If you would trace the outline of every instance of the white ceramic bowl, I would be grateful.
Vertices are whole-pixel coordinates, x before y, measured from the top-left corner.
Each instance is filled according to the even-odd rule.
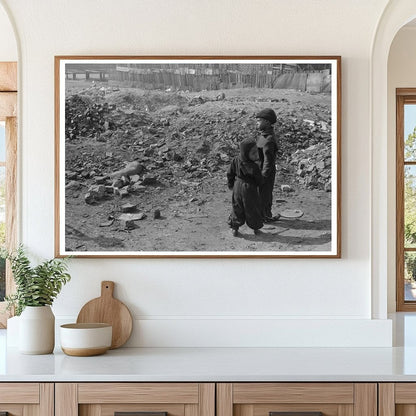
[[[112,326],[105,323],[72,323],[70,324],[65,324],[60,326],[60,334],[61,348],[65,354],[75,356],[89,356],[102,354],[110,348],[112,339]]]

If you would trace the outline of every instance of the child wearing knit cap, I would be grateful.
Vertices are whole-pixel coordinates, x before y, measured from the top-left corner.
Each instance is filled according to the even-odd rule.
[[[258,119],[257,125],[260,135],[257,140],[256,143],[259,150],[260,165],[263,181],[259,189],[261,201],[261,210],[264,223],[276,221],[280,218],[280,214],[274,215],[272,213],[273,191],[276,173],[276,159],[278,148],[273,126],[277,120],[277,116],[273,109],[269,108],[265,108],[256,114],[256,118]]]
[[[258,149],[254,140],[246,139],[240,143],[240,154],[233,159],[227,173],[228,187],[233,191],[232,198],[232,211],[229,217],[228,223],[234,236],[238,236],[239,227],[245,224],[253,230],[255,234],[261,233],[260,229],[263,227],[263,223],[261,211],[261,204],[258,187],[262,184],[262,175],[259,167],[256,162],[259,156]]]

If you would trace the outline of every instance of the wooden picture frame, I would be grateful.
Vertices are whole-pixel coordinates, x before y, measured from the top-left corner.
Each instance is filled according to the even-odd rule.
[[[55,215],[55,256],[71,255],[78,257],[213,258],[339,258],[341,254],[341,57],[333,56],[55,56],[55,146],[56,150]],[[272,126],[276,137],[263,135],[265,139],[277,144],[277,168],[272,195],[272,215],[281,214],[279,220],[267,218],[261,233],[243,224],[235,233],[230,227],[236,228],[235,220],[229,221],[233,191],[227,188],[227,171],[240,152],[239,147],[243,140],[256,141],[261,157],[271,153],[260,146],[259,111],[272,109],[278,121]],[[248,199],[253,208],[244,205],[245,214],[238,213],[238,222],[257,215],[259,203],[264,210],[264,199],[257,200],[257,194]],[[257,161],[264,181],[268,182],[265,165]],[[241,208],[243,195],[236,193]],[[237,174],[235,180],[247,181]]]

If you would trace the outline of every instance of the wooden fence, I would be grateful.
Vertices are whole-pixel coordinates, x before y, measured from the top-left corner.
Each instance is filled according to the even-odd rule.
[[[119,67],[109,75],[111,79],[130,82],[132,86],[147,89],[167,89],[196,91],[209,90],[218,90],[236,88],[264,88],[287,89],[294,89],[302,91],[319,92],[331,92],[331,76],[328,71],[316,72],[285,72],[257,73],[247,74],[239,72],[232,72],[216,74],[177,73],[163,70],[149,72],[128,69]]]

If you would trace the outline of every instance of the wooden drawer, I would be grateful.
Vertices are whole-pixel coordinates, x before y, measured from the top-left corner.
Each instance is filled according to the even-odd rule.
[[[167,416],[215,416],[215,383],[56,383],[55,388],[55,416],[113,416],[117,412],[150,412],[155,413],[166,412]]]
[[[303,414],[317,415],[320,411],[323,416],[377,416],[377,383],[219,383],[217,387],[217,416],[269,416],[273,412],[285,412],[289,415],[297,416]]]
[[[379,416],[416,416],[416,383],[379,383]]]
[[[54,386],[50,383],[0,383],[0,415],[3,412],[9,416],[54,416]]]

